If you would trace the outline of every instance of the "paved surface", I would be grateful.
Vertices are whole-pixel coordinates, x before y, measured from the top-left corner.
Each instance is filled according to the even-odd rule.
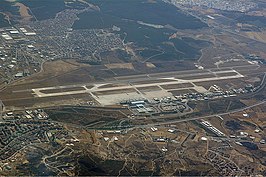
[[[236,79],[245,77],[250,75],[254,78],[254,75],[264,73],[265,71],[265,67],[257,65],[245,64],[244,65],[238,66],[215,68],[211,68],[200,70],[199,69],[179,71],[158,73],[145,74],[125,76],[121,76],[110,79],[110,80],[76,84],[50,86],[42,88],[34,87],[25,89],[17,87],[11,87],[1,93],[5,94],[2,98],[3,103],[8,106],[12,106],[12,109],[19,109],[19,107],[37,105],[40,101],[43,102],[56,101],[68,98],[78,99],[85,96],[87,100],[96,101],[103,105],[108,105],[116,103],[123,99],[142,98],[147,98],[171,96],[171,91],[176,90],[181,93],[185,90],[191,89],[201,92],[207,91],[205,88],[196,85],[192,82],[203,81],[210,82],[214,81]],[[167,86],[163,88],[159,85],[178,84],[182,83],[191,83],[189,84],[185,84],[181,86],[175,86],[168,89]],[[157,89],[142,89],[138,87],[145,87],[150,86],[157,87]],[[130,89],[132,92],[123,93],[118,89]],[[101,92],[103,91],[107,93],[94,95],[95,92]],[[72,88],[77,91],[68,92]],[[225,76],[229,75],[229,77],[216,77],[219,76]],[[183,88],[186,85],[189,87]]]
[[[213,81],[231,79],[240,78],[244,76],[238,72],[230,69],[231,70],[215,71],[206,71],[198,73],[190,73],[186,74],[179,78],[176,76],[165,77],[155,78],[159,80],[153,83],[149,83],[149,80],[145,78],[139,80],[143,81],[147,81],[147,83],[137,84],[132,84],[129,79],[125,85],[117,86],[107,86],[112,83],[98,84],[94,84],[89,88],[85,86],[90,84],[88,83],[81,85],[76,85],[60,86],[52,87],[36,88],[32,89],[33,94],[37,97],[50,97],[68,95],[80,94],[87,93],[92,95],[97,101],[103,105],[111,105],[119,102],[123,100],[135,98],[135,99],[140,98],[152,99],[154,97],[160,97],[173,96],[169,91],[173,90],[177,90],[192,89],[198,92],[202,93],[208,91],[204,87],[195,85],[194,82],[198,82]],[[191,83],[193,86],[185,88],[164,89],[160,86],[179,84],[183,84],[185,83]],[[42,91],[50,90],[72,88],[76,88],[78,87],[82,87],[81,90],[73,91],[58,91],[54,93],[45,93]],[[144,87],[155,87],[154,86],[159,87],[159,90],[152,90],[145,92],[140,92],[137,88]],[[194,79],[179,79],[185,77],[187,78],[192,77],[196,77],[202,76],[202,78]],[[221,77],[217,76],[219,74],[223,74],[228,72],[229,76],[225,76]],[[94,94],[102,92],[107,92],[104,94],[100,95]],[[106,87],[103,88],[104,84]],[[110,92],[110,94],[107,93]]]

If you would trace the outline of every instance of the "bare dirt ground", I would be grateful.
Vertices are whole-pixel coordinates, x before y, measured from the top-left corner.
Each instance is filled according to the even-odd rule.
[[[248,15],[255,16],[264,16],[265,18],[266,14],[266,9],[262,9],[264,10],[256,11],[252,11],[247,13]]]
[[[134,70],[134,65],[133,67],[132,63],[115,63],[111,64],[107,64],[105,66],[109,69],[121,68],[120,69],[122,68],[123,69],[129,69]]]
[[[146,62],[146,66],[149,68],[156,68],[156,67],[153,63],[149,62]]]
[[[73,62],[75,61],[70,61],[56,60],[58,61],[45,62],[42,67],[42,70],[38,73],[32,76],[19,81],[20,82],[16,82],[15,85],[26,84],[32,83],[43,80],[45,82],[48,78],[50,82],[51,80],[51,78],[66,74],[70,72],[72,72],[78,69],[84,65]]]
[[[30,11],[29,7],[25,6],[23,3],[18,2],[13,5],[19,7],[19,11],[20,15],[22,18],[22,20],[26,22],[31,20],[33,18],[32,15],[29,14],[29,9]]]
[[[243,32],[243,34],[252,39],[254,39],[264,43],[266,43],[266,31],[261,31],[263,32]]]

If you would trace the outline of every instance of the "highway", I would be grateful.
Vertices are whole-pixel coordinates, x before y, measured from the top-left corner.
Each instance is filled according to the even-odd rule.
[[[245,95],[239,96],[239,98],[244,98],[242,97],[246,98],[250,98],[254,97],[257,93],[265,90],[266,84],[266,72],[265,72],[261,82],[258,89],[256,91]]]
[[[193,120],[197,120],[209,118],[216,118],[219,116],[224,116],[226,115],[235,113],[240,112],[245,110],[250,109],[254,107],[262,105],[266,103],[266,100],[264,100],[262,101],[257,103],[249,106],[244,107],[244,108],[233,110],[228,112],[215,114],[203,116],[187,118],[182,118],[176,115],[171,115],[162,117],[158,116],[157,120],[162,119],[164,120],[164,122],[154,123],[149,123],[144,125],[140,125],[134,124],[128,129],[141,128],[150,128],[150,127],[166,125],[179,123],[193,121]],[[174,118],[172,117],[177,117],[177,119],[175,120],[171,120],[167,121],[167,118]],[[81,127],[85,128],[84,126],[76,125],[73,124],[73,126]],[[142,121],[138,119],[134,119],[132,120],[137,120],[137,122],[141,122]],[[152,120],[156,119],[156,117],[152,117]],[[131,120],[129,119],[122,119],[125,120]],[[114,127],[111,128],[114,129]],[[121,127],[119,128],[124,128],[122,127]]]
[[[228,112],[215,114],[203,116],[197,117],[185,118],[181,119],[179,118],[176,120],[171,120],[169,121],[165,120],[167,117],[160,117],[157,119],[162,119],[164,118],[165,121],[164,122],[156,123],[152,123],[144,125],[134,125],[135,128],[144,128],[151,127],[159,125],[173,124],[178,123],[191,121],[196,120],[204,119],[209,118],[213,118],[218,116],[222,116],[234,113],[243,111],[249,109],[250,109],[257,106],[262,105],[266,103],[266,100],[264,100],[262,101],[257,103],[250,106],[245,107],[240,109],[233,110]],[[171,118],[173,117],[172,115]]]

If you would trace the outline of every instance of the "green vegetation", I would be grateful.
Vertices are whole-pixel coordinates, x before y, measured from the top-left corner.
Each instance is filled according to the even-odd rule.
[[[87,1],[100,7],[102,13],[106,14],[109,16],[117,17],[120,19],[126,19],[136,21],[142,21],[146,23],[164,25],[168,24],[176,28],[181,29],[193,29],[205,27],[206,25],[199,20],[194,17],[185,14],[178,10],[174,6],[165,3],[159,0],[156,1],[156,3],[151,3],[146,0],[107,0],[109,1],[103,0],[87,0]]]
[[[121,31],[115,32],[120,34],[121,38],[125,38],[125,42],[132,42],[136,47],[147,48],[144,50],[138,53],[144,58],[152,57],[151,60],[161,60],[192,59],[199,57],[200,53],[199,50],[204,46],[206,46],[206,42],[195,40],[191,38],[177,39],[173,39],[169,40],[169,37],[176,31],[164,27],[166,24],[178,29],[195,29],[204,27],[207,25],[192,16],[186,15],[173,6],[157,0],[156,3],[149,3],[144,0],[114,0],[105,1],[101,0],[91,0],[87,2],[97,5],[100,9],[100,11],[92,11],[83,13],[79,15],[80,20],[76,21],[73,26],[74,29],[94,29],[111,28],[115,26],[119,27]]]
[[[20,2],[24,4],[30,8],[31,10],[31,11],[38,20],[43,20],[55,17],[57,13],[65,9],[66,8],[65,5],[64,0],[27,0],[21,0]]]
[[[7,20],[6,20],[4,15],[0,14],[0,27],[5,27],[9,26],[9,24]]]

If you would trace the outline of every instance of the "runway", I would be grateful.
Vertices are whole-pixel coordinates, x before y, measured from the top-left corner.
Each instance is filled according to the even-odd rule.
[[[176,78],[179,77],[175,75],[168,77],[162,77],[156,78],[156,81],[152,83],[148,83],[151,78],[147,79],[145,78],[137,80],[143,82],[147,81],[147,83],[137,84],[133,84],[132,81],[136,81],[136,79],[132,78],[126,82],[121,81],[120,85],[116,86],[113,86],[114,83],[94,84],[88,83],[76,85],[59,86],[53,87],[36,88],[32,89],[32,92],[35,97],[55,97],[60,96],[82,94],[87,93],[89,94],[100,103],[103,105],[116,104],[116,103],[126,99],[133,98],[138,99],[136,98],[152,99],[151,96],[153,95],[159,97],[173,96],[169,91],[174,89],[164,89],[163,86],[190,83],[193,87],[181,88],[177,88],[173,90],[193,89],[201,93],[208,92],[204,87],[195,85],[194,82],[199,82],[214,81],[230,79],[242,78],[244,76],[235,70],[228,70],[218,71],[210,72],[210,71],[198,73],[191,73],[184,76],[189,77],[201,77],[203,78],[192,79],[188,79]],[[139,91],[138,88],[151,88],[153,87],[157,87],[160,89],[146,91],[150,93],[145,93],[145,91]],[[68,91],[64,91],[64,89],[68,89],[71,88],[80,88],[80,90]],[[221,77],[217,75],[226,73],[230,75]],[[44,93],[49,90],[51,93]],[[89,89],[87,85],[90,85]],[[57,91],[53,93],[53,90]]]
[[[47,107],[50,103],[59,104],[65,104],[66,102],[71,105],[71,100],[76,103],[82,100],[94,102],[102,106],[115,105],[124,100],[144,98],[149,100],[155,97],[170,97],[185,93],[197,92],[202,93],[208,91],[209,85],[229,82],[237,82],[244,79],[253,78],[255,76],[264,72],[264,68],[257,65],[242,65],[244,66],[239,66],[219,68],[214,68],[199,70],[200,69],[169,72],[144,74],[137,75],[123,76],[116,77],[103,81],[87,82],[75,84],[49,86],[45,87],[36,87],[30,88],[30,86],[20,87],[10,87],[3,92],[1,92],[1,98],[5,105],[19,107],[24,106],[39,105],[44,106],[44,102]]]

